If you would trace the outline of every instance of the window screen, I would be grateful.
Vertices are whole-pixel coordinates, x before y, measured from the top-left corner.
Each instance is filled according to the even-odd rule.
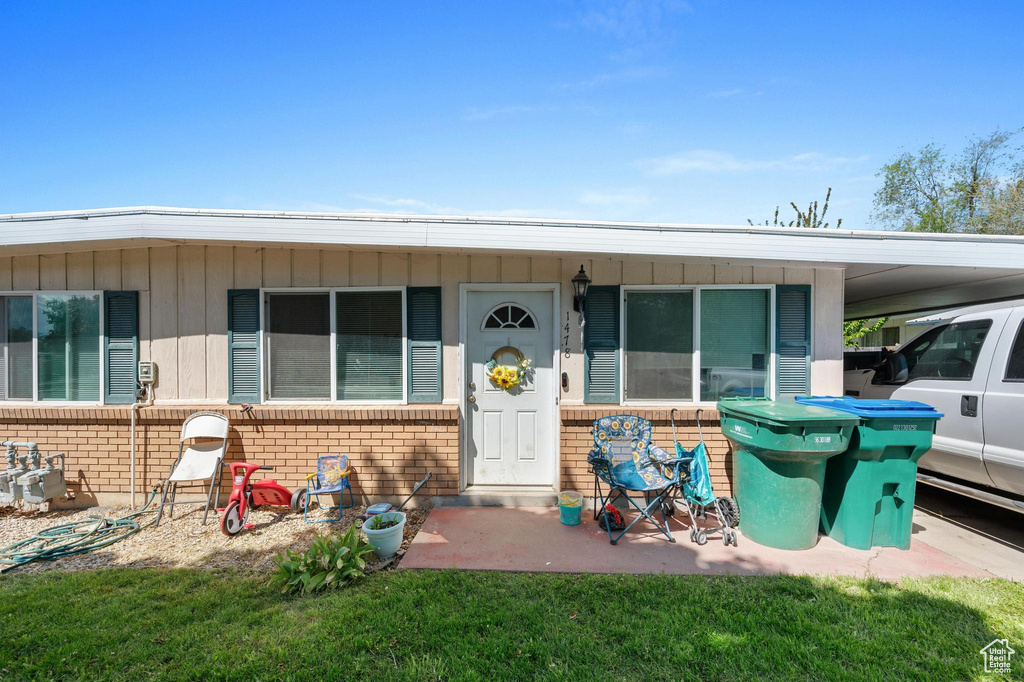
[[[0,297],[0,366],[0,399],[13,400],[32,400],[33,396],[32,323],[32,297]]]
[[[1008,381],[1024,381],[1024,323],[1023,321],[1017,332],[1014,343],[1011,349],[1008,361],[1005,379]]]
[[[626,381],[625,390],[627,399],[640,400],[666,399],[677,400],[693,400],[693,291],[664,291],[658,292],[638,291],[626,293],[625,366]]]
[[[330,347],[330,298],[328,293],[268,294],[266,348],[268,363],[268,392],[271,399],[312,400],[323,400],[331,398]]]
[[[700,335],[701,359],[701,401],[712,401],[731,396],[764,396],[768,394],[769,315],[769,291],[756,289],[738,289],[734,290],[706,290],[701,292]]]
[[[956,323],[928,332],[927,338],[923,338],[905,356],[907,360],[909,372],[909,380],[923,379],[968,380],[972,378],[977,361],[991,324],[991,320],[975,320],[966,322]]]
[[[346,291],[336,293],[337,353],[337,399],[342,400],[401,400],[403,396],[403,312],[401,291]]]
[[[99,401],[100,378],[99,299],[97,295],[48,295],[37,296],[38,314],[38,396],[39,400]]]
[[[881,329],[881,346],[890,347],[898,345],[899,341],[899,327],[890,327]]]

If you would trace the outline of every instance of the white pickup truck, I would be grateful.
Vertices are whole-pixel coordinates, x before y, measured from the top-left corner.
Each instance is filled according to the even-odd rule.
[[[919,468],[1011,494],[1013,507],[1020,508],[1024,493],[1024,300],[1000,308],[963,313],[943,320],[904,344],[873,369],[846,371],[844,379],[845,394],[859,398],[887,398],[917,400],[931,405],[946,416],[938,422],[932,448],[920,461]]]

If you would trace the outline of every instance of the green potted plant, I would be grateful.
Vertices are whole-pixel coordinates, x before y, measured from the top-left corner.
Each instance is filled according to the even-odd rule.
[[[362,529],[378,558],[385,559],[394,555],[402,544],[406,515],[401,512],[393,511],[376,515],[364,522]]]

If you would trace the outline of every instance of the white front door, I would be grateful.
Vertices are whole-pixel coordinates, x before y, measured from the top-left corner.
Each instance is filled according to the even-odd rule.
[[[466,482],[468,486],[553,486],[555,477],[554,421],[556,405],[554,355],[553,291],[472,290],[467,292],[465,330],[465,378],[467,433],[467,459]],[[496,352],[505,347],[516,349],[531,363],[532,370],[518,387],[506,391],[487,376],[486,366]],[[497,358],[498,365],[516,364],[516,353],[507,350]]]

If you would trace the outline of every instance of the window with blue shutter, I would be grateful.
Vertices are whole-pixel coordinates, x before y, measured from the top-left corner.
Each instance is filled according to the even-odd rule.
[[[585,376],[584,393],[585,403],[619,403],[619,286],[613,286],[591,286],[588,290],[585,302],[584,349],[584,370]]]
[[[776,377],[777,388],[776,398],[780,400],[791,399],[798,395],[806,395],[810,393],[811,348],[811,289],[809,285],[779,285],[776,289],[776,354],[777,358]]]
[[[229,403],[259,403],[261,399],[260,374],[260,310],[259,291],[255,289],[228,290],[228,350],[229,378]]]
[[[700,387],[700,401],[713,402],[726,397],[746,396],[763,397],[768,396],[769,384],[770,312],[768,289],[709,289],[700,292],[700,346],[701,350]]]
[[[139,353],[138,322],[138,291],[105,291],[104,296],[104,330],[105,378],[104,402],[108,404],[130,404],[136,401],[137,371]]]
[[[336,330],[337,400],[397,401],[403,399],[403,352],[404,346],[402,292],[397,290],[337,291],[336,296]]]
[[[440,403],[442,399],[442,355],[441,332],[441,287],[408,287],[407,292],[408,368],[408,402],[413,403]]]

